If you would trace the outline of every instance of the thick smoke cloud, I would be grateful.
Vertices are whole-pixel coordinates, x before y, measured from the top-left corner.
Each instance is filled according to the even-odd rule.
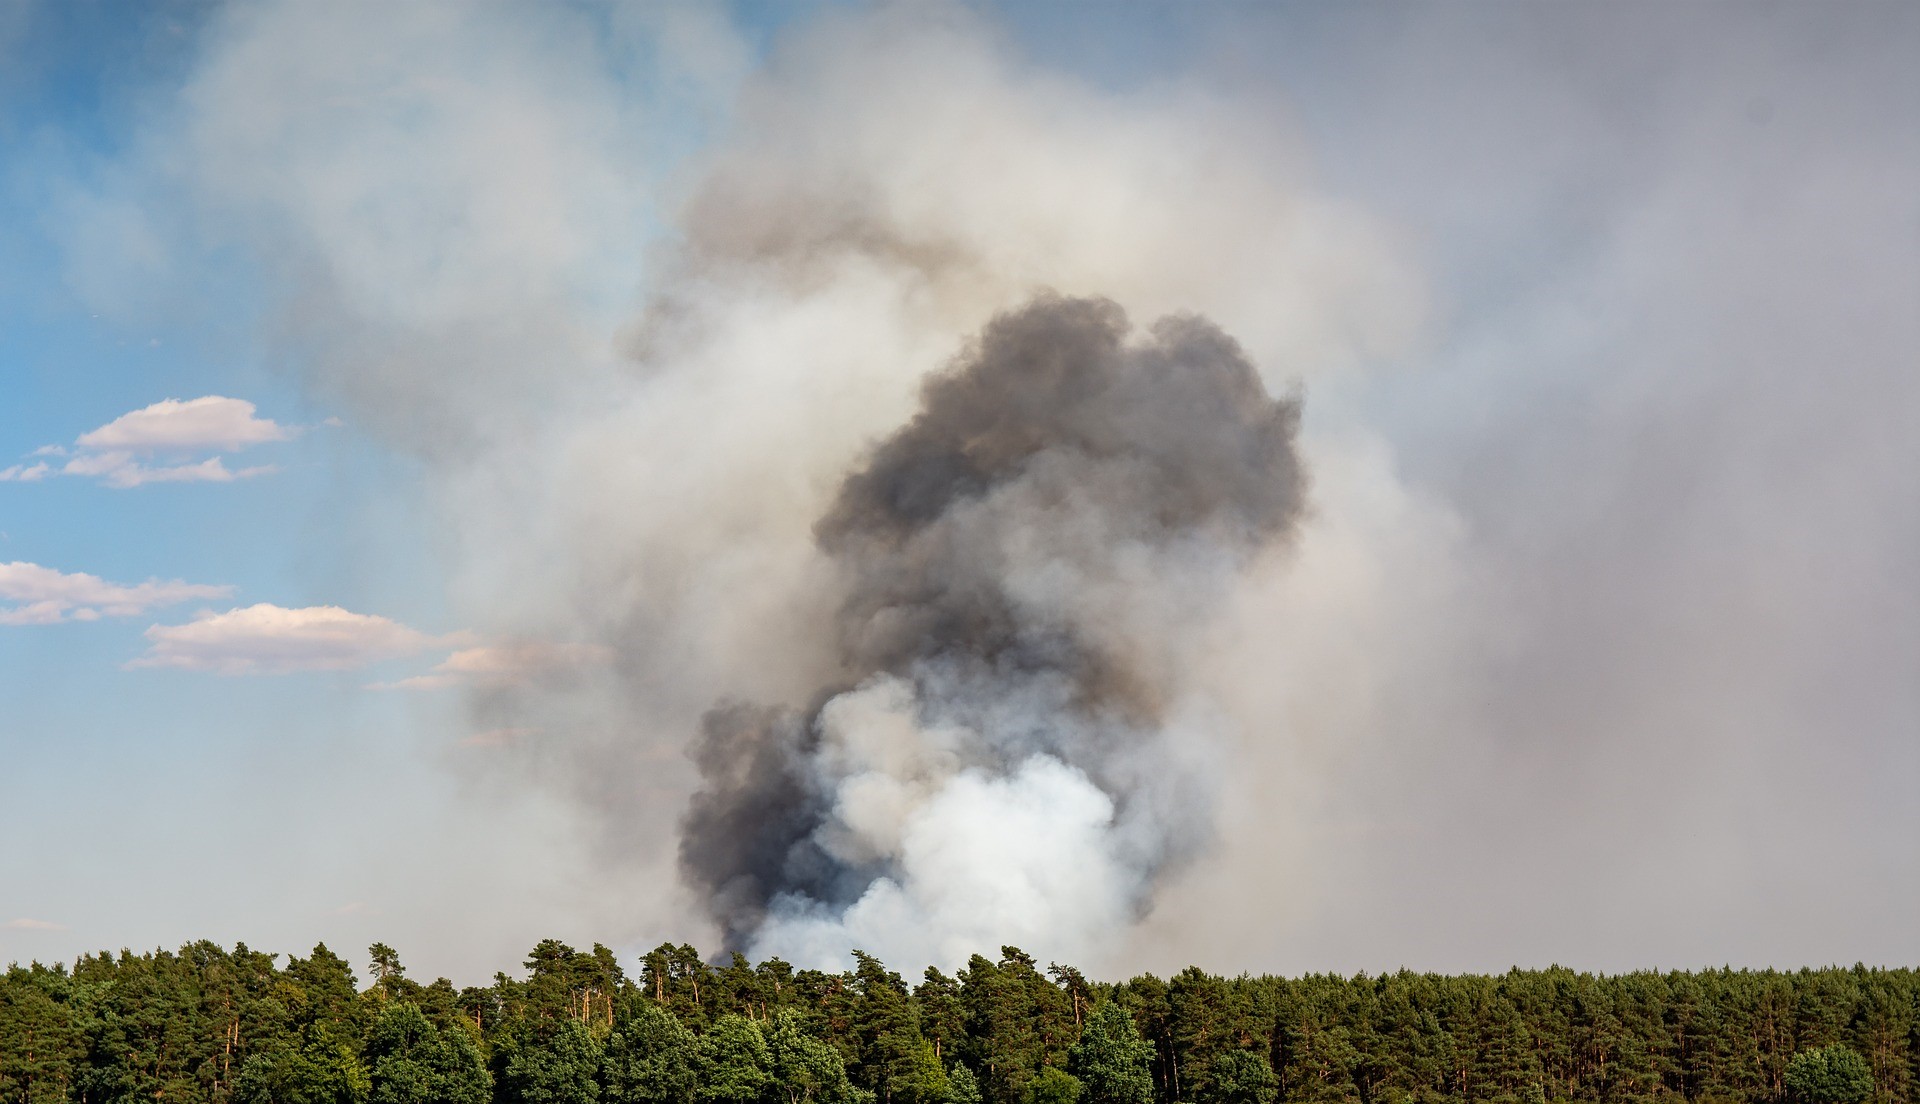
[[[1045,298],[993,320],[967,354],[924,385],[919,412],[845,481],[814,533],[845,585],[830,631],[838,678],[805,714],[727,705],[708,714],[695,754],[704,780],[685,822],[680,865],[735,942],[808,957],[843,954],[849,938],[899,935],[858,929],[879,908],[909,912],[886,921],[923,933],[923,954],[945,962],[992,941],[1005,923],[1080,947],[1142,905],[1162,865],[1205,842],[1209,786],[1163,752],[1169,712],[1183,689],[1156,646],[1203,617],[1233,571],[1287,532],[1302,510],[1305,477],[1295,449],[1298,403],[1272,399],[1238,345],[1207,320],[1172,316],[1130,345],[1125,312],[1110,300]],[[919,864],[923,851],[965,850],[1010,817],[1053,836],[1059,862],[1042,847],[1012,847],[981,883],[956,894],[948,872]],[[969,789],[999,809],[938,824],[938,811]]]
[[[705,787],[793,786],[812,796],[777,826],[737,801],[703,833],[716,871],[782,870],[797,839],[831,859],[724,897],[736,930],[823,964],[855,943],[901,964],[943,960],[926,918],[974,916],[966,952],[1014,941],[1092,969],[1500,969],[1512,962],[1610,967],[1908,960],[1920,898],[1919,687],[1920,437],[1917,90],[1912,6],[1473,7],[1165,5],[1094,20],[1051,6],[1007,5],[1004,22],[937,5],[832,6],[777,33],[763,54],[710,7],[483,4],[372,9],[260,2],[220,10],[202,30],[180,94],[154,98],[138,145],[53,213],[72,284],[116,318],[140,295],[236,302],[196,281],[201,256],[247,258],[267,317],[238,360],[289,366],[374,449],[411,466],[367,490],[399,500],[361,525],[322,593],[430,548],[436,569],[393,586],[444,593],[450,622],[490,637],[587,645],[614,658],[422,711],[420,743],[513,733],[455,761],[464,789],[423,802],[408,850],[379,822],[330,884],[387,908],[365,937],[423,950],[415,969],[486,973],[541,937],[717,946],[704,879],[678,874],[687,798]],[[976,528],[982,552],[1050,569],[989,579],[997,594],[1165,694],[1139,756],[966,770],[957,752],[983,743],[954,674],[868,626],[882,579],[913,579],[899,546],[821,522],[920,407],[922,380],[1038,288],[1113,299],[1138,321],[1199,311],[1240,342],[1272,393],[1298,380],[1309,395],[1295,447],[1312,473],[1312,506],[1272,548],[1215,531],[1175,546],[1047,559],[1072,526]],[[1204,840],[1167,789],[1117,776],[1133,762],[1202,788],[1215,839],[1190,863],[1172,845]],[[1064,741],[1088,722],[1040,683],[993,699],[1009,715],[1049,707]],[[998,484],[924,532],[947,532],[1013,487]],[[233,934],[285,947],[312,937],[302,929]]]

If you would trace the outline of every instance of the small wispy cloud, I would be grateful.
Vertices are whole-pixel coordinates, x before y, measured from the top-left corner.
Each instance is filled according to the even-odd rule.
[[[212,457],[198,462],[155,466],[143,464],[127,451],[95,454],[84,454],[69,461],[61,470],[61,474],[96,477],[105,485],[117,488],[131,488],[153,483],[188,482],[226,482],[272,473],[278,469],[271,465],[253,466],[237,470],[229,470],[221,457]]]
[[[50,921],[31,918],[22,917],[13,919],[0,926],[12,931],[62,932],[71,930],[67,926]]]
[[[475,643],[475,634],[466,631],[433,635],[380,615],[358,613],[335,606],[287,608],[265,602],[221,612],[205,610],[183,624],[151,626],[146,630],[147,651],[124,665],[129,668],[170,668],[226,675],[282,674],[305,671],[353,669],[439,652],[447,655],[426,673],[390,682],[370,682],[365,688],[380,690],[428,690],[459,686],[505,686],[559,678],[610,662],[611,651],[601,646],[550,642]]]
[[[457,741],[456,746],[466,748],[496,748],[508,746],[526,738],[537,734],[537,729],[526,727],[500,727],[471,734]]]
[[[229,468],[223,456],[262,444],[290,440],[302,431],[259,416],[253,402],[221,396],[206,396],[190,400],[167,399],[121,416],[78,437],[71,448],[51,443],[34,450],[27,459],[41,459],[0,469],[0,481],[33,482],[54,474],[91,478],[110,487],[129,488],[158,483],[206,482],[223,483],[276,472],[273,464]]]
[[[352,669],[387,660],[412,656],[457,643],[455,638],[430,635],[382,616],[356,613],[334,606],[288,608],[262,603],[221,613],[206,611],[183,625],[152,625],[146,632],[148,652],[125,665],[130,668],[173,668],[227,675],[282,674],[303,671]]]
[[[32,625],[133,616],[161,607],[188,601],[228,597],[233,588],[153,579],[132,585],[111,583],[91,574],[65,572],[28,562],[0,563],[0,604],[0,625]]]
[[[428,673],[394,681],[369,684],[369,689],[396,690],[434,690],[473,684],[518,685],[605,664],[611,660],[611,651],[603,646],[554,642],[521,641],[512,643],[474,646],[455,651]]]
[[[331,910],[331,915],[338,916],[378,916],[382,914],[382,910],[364,901],[350,901]]]

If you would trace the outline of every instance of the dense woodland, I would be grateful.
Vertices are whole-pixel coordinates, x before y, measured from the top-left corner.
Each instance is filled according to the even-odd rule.
[[[1108,985],[1004,947],[997,962],[976,955],[955,977],[930,968],[912,984],[865,954],[850,973],[797,970],[778,960],[711,965],[688,946],[661,946],[628,973],[613,952],[543,941],[525,962],[525,976],[468,988],[410,980],[391,948],[373,946],[364,990],[350,963],[321,946],[280,966],[275,955],[199,942],[172,952],[85,956],[72,965],[12,967],[0,981],[0,1104],[152,1100],[284,1104],[1264,1104],[1273,1101],[1435,1102],[1684,1101],[1840,1104],[1920,1100],[1920,972],[1903,968],[1594,975],[1557,968],[1489,976],[1389,975],[1221,978],[1196,970]]]

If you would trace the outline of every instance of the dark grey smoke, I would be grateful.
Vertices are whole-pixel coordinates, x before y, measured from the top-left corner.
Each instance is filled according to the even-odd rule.
[[[801,710],[725,704],[709,712],[692,753],[704,781],[685,818],[679,861],[734,946],[745,946],[773,911],[845,908],[878,878],[895,876],[890,858],[850,856],[833,846],[830,830],[842,778],[822,751],[822,709],[836,697],[882,675],[909,683],[919,723],[965,731],[961,765],[999,777],[1038,754],[1080,770],[1113,799],[1118,821],[1157,815],[1141,803],[1145,786],[1178,786],[1178,769],[1129,762],[1152,744],[1175,688],[1144,627],[1192,617],[1215,586],[1253,553],[1286,535],[1301,512],[1307,482],[1296,448],[1299,400],[1272,398],[1235,341],[1202,317],[1168,317],[1133,344],[1123,309],[1109,300],[1046,297],[995,318],[950,368],[924,385],[920,412],[846,479],[815,532],[818,545],[842,570],[846,590],[835,623],[821,626],[840,662],[840,677]],[[1189,828],[1159,823],[1130,843],[1140,898],[1164,864],[1202,842]],[[1111,616],[1138,603],[1143,590],[1166,599],[1141,616]]]

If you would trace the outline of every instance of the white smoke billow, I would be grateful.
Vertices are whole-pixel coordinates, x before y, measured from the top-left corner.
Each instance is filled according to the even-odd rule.
[[[1211,785],[1174,753],[1173,740],[1217,740],[1168,726],[1173,708],[1192,691],[1175,657],[1243,567],[1290,534],[1304,504],[1305,480],[1295,449],[1298,403],[1270,398],[1236,343],[1201,318],[1167,318],[1138,340],[1113,302],[1044,297],[994,318],[968,352],[926,382],[917,414],[848,476],[815,530],[818,546],[834,567],[842,598],[817,641],[840,671],[806,712],[727,705],[709,714],[695,755],[704,780],[683,827],[682,868],[734,942],[786,954],[802,929],[810,949],[903,931],[927,940],[918,956],[946,961],[989,935],[989,921],[1032,932],[1041,946],[1092,948],[1126,927],[1170,864],[1192,856],[1209,838]]]
[[[1081,773],[1049,757],[1038,754],[1000,777],[973,768],[931,781],[926,790],[890,809],[889,781],[868,774],[842,782],[830,825],[836,830],[881,811],[896,818],[884,840],[862,840],[866,859],[885,856],[896,873],[875,878],[852,904],[836,909],[801,900],[776,901],[776,914],[756,935],[754,951],[802,962],[838,962],[850,948],[885,947],[901,962],[958,962],[985,948],[1006,945],[1068,947],[1088,953],[1109,947],[1131,918],[1139,872],[1116,849],[1113,801]]]

